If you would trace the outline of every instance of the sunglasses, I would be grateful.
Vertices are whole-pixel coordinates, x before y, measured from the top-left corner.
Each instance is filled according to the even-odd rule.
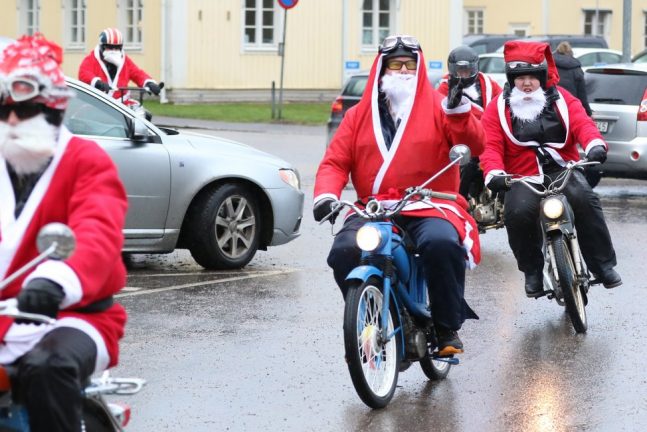
[[[397,48],[400,44],[410,49],[415,50],[420,50],[420,44],[416,37],[405,35],[400,35],[398,36],[390,36],[384,39],[383,43],[380,45],[379,50],[380,53],[387,53],[392,51]]]
[[[402,61],[396,60],[391,60],[393,61],[388,61],[386,65],[386,68],[390,70],[401,70],[401,69],[403,65],[405,66],[407,70],[416,70],[417,66],[417,61],[415,60]]]
[[[11,78],[7,80],[0,80],[0,90],[1,98],[4,99],[8,96],[16,103],[27,101],[39,95],[42,89],[41,85],[35,80],[23,77]]]
[[[12,111],[17,117],[21,120],[29,119],[43,112],[42,105],[38,104],[22,103],[24,104],[18,104],[0,105],[0,120],[7,121]]]

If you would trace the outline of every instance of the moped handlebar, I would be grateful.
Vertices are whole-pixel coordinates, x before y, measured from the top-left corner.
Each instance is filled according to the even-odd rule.
[[[147,87],[127,86],[115,88],[123,93],[121,98],[123,102],[123,97],[125,93],[131,91],[139,93],[139,101],[140,105],[143,104],[143,95],[145,94],[152,95],[151,91]],[[165,84],[164,82],[160,82],[158,85],[161,91],[164,88]]]
[[[579,167],[591,165],[596,165],[600,163],[596,161],[590,161],[587,159],[583,159],[578,161],[569,161],[566,166],[564,171],[561,173],[550,183],[542,189],[541,191],[532,186],[540,184],[529,180],[536,176],[526,176],[514,178],[514,177],[506,174],[506,184],[511,185],[516,183],[520,183],[527,187],[531,191],[537,195],[543,197],[553,194],[557,194],[563,191],[567,184],[574,170]]]
[[[32,321],[45,324],[54,324],[57,320],[45,315],[23,312],[18,309],[18,302],[16,298],[11,298],[0,302],[0,316],[4,316],[21,319]]]

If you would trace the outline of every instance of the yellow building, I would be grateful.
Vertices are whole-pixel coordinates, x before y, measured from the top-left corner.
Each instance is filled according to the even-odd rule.
[[[75,77],[82,58],[95,47],[100,31],[107,27],[118,27],[124,32],[126,53],[157,80],[166,81],[169,99],[186,100],[212,100],[220,95],[241,99],[255,91],[268,95],[273,81],[279,87],[283,60],[284,89],[316,94],[338,90],[344,78],[353,71],[370,68],[379,43],[386,34],[409,33],[419,37],[428,66],[444,68],[448,51],[461,43],[462,35],[471,33],[564,34],[602,34],[612,48],[622,49],[622,0],[527,0],[523,2],[504,0],[301,0],[288,11],[274,0],[1,0],[0,26],[4,35],[12,37],[38,31],[62,45],[65,51],[64,69],[68,75]],[[634,0],[632,19],[632,52],[638,52],[646,46],[647,0]],[[285,58],[279,56],[285,35]]]

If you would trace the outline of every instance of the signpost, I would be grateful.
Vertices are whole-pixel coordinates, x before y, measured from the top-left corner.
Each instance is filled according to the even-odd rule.
[[[298,0],[277,0],[279,4],[284,10],[283,37],[282,41],[279,48],[279,54],[281,57],[280,85],[279,99],[278,116],[279,121],[282,117],[283,86],[284,65],[285,53],[286,25],[287,21],[287,11],[297,5]]]

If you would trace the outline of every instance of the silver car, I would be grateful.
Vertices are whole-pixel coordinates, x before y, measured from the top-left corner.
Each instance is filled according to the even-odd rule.
[[[603,176],[624,178],[647,179],[647,65],[630,64],[618,64],[589,68],[585,73],[588,100],[593,112],[593,119],[609,147],[608,158],[601,167]]]
[[[198,264],[209,269],[230,269],[243,267],[252,259],[258,249],[287,243],[299,235],[304,199],[297,170],[284,160],[236,142],[197,134],[181,133],[176,130],[159,127],[137,116],[127,107],[79,81],[67,77],[67,84],[77,95],[70,100],[64,122],[71,132],[98,142],[114,160],[127,190],[129,205],[126,223],[124,253],[167,253],[179,248],[188,249]]]

